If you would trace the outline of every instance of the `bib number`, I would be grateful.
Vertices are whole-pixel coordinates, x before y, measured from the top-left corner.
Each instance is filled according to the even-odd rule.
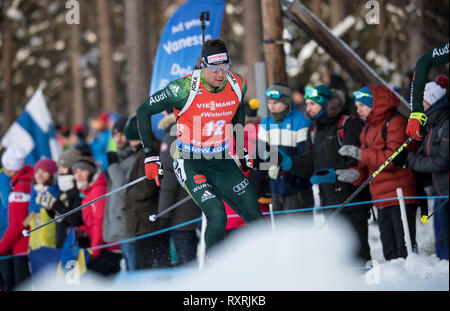
[[[206,132],[205,136],[211,136],[222,135],[223,133],[223,127],[224,127],[226,123],[225,120],[221,120],[215,121],[214,120],[205,124],[205,128]]]

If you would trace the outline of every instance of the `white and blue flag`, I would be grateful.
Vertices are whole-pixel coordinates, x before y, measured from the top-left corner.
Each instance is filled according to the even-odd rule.
[[[169,82],[183,77],[192,73],[198,57],[201,57],[202,37],[201,22],[199,18],[201,12],[210,11],[210,20],[205,22],[205,40],[215,39],[219,36],[225,4],[223,0],[188,0],[178,8],[168,21],[161,36],[155,57],[152,74],[149,95],[167,86]],[[152,115],[152,129],[156,138],[161,139],[166,132],[156,127],[163,114]]]
[[[26,105],[23,113],[10,127],[1,140],[1,145],[7,148],[13,145],[20,146],[28,152],[25,162],[30,165],[34,165],[41,157],[51,158],[56,161],[62,151],[56,139],[54,126],[42,92],[42,87],[39,87]]]

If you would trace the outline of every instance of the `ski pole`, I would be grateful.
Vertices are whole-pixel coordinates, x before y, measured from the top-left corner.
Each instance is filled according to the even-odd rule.
[[[429,222],[429,219],[437,212],[446,205],[447,202],[448,204],[449,198],[446,198],[445,200],[441,202],[437,208],[428,216],[426,215],[422,216],[421,220],[424,224]]]
[[[350,201],[354,199],[354,197],[366,187],[386,166],[401,152],[408,146],[408,144],[412,142],[413,138],[409,137],[384,163],[362,184],[336,209],[329,217],[329,219],[333,219]],[[326,220],[322,226],[324,226],[327,222]]]
[[[87,206],[96,202],[126,188],[138,183],[146,179],[146,176],[143,176],[139,178],[110,192],[99,197],[74,209],[59,216],[29,231],[25,229],[21,232],[24,236],[28,236],[31,233],[41,228],[59,220],[76,212]]]
[[[192,198],[189,196],[188,196],[176,203],[171,206],[160,213],[156,215],[153,215],[155,214],[149,216],[149,220],[152,222],[156,221],[156,219],[165,214],[176,208],[186,202]]]
[[[205,24],[205,20],[207,21],[211,20],[210,19],[209,11],[203,11],[202,13],[201,11],[199,18],[201,22],[202,38],[202,46],[205,41],[205,28],[206,28]]]

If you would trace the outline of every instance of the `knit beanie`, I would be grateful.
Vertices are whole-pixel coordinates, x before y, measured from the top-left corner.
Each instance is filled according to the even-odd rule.
[[[57,172],[58,168],[56,162],[49,158],[42,158],[35,163],[34,170],[36,171],[39,169],[43,169],[43,170],[48,172],[50,175],[54,175]]]
[[[365,105],[371,108],[372,108],[373,104],[373,97],[372,93],[368,87],[366,86],[364,86],[356,92],[353,93],[355,103],[356,102],[360,102]]]
[[[77,149],[72,148],[74,149],[69,149],[63,152],[59,157],[57,161],[57,164],[64,167],[71,168],[76,161],[82,157],[81,152]]]
[[[130,117],[127,122],[124,129],[124,133],[127,139],[130,140],[140,140],[140,138],[137,125],[137,118],[135,114],[134,116]]]
[[[291,90],[288,86],[283,83],[277,82],[273,83],[273,85],[272,83],[266,91],[266,97],[269,99],[276,99],[276,100],[284,103],[289,106],[291,105],[292,101],[292,94]],[[273,97],[268,95],[270,90],[277,91],[281,94],[281,97],[277,98],[278,97]]]
[[[95,174],[97,171],[97,166],[93,158],[84,156],[80,158],[72,165],[72,170],[74,173],[76,168],[81,168],[87,170],[93,174]]]
[[[25,159],[27,155],[26,151],[21,147],[17,146],[9,146],[5,152],[2,157],[2,164],[4,168],[13,171],[18,171],[22,169],[25,165]]]
[[[432,105],[438,101],[444,96],[446,95],[446,91],[448,87],[449,81],[447,77],[443,75],[438,75],[434,81],[430,82],[425,85],[424,96],[423,100],[424,99],[428,104]]]
[[[319,104],[322,108],[317,115],[311,118],[315,120],[318,119],[326,118],[327,116],[327,111],[326,113],[328,102],[333,96],[329,87],[321,84],[321,85],[314,86],[313,89],[317,90],[318,96],[313,97],[308,95],[308,91],[306,88],[305,93],[305,99],[310,99]]]
[[[116,129],[119,133],[124,133],[124,129],[126,124],[128,120],[129,119],[123,116],[122,116],[114,123],[113,128],[113,134]]]

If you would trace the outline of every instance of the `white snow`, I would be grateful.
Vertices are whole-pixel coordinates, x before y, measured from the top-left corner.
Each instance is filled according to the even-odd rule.
[[[410,254],[407,259],[398,259],[387,262],[383,258],[376,225],[371,221],[369,228],[373,260],[371,270],[365,270],[349,256],[354,251],[354,238],[349,232],[347,224],[343,223],[330,227],[313,227],[300,219],[290,221],[277,222],[276,231],[272,232],[270,224],[264,224],[231,235],[221,248],[211,253],[204,268],[200,271],[197,265],[163,270],[140,271],[118,275],[114,281],[107,281],[92,275],[83,275],[79,284],[69,284],[68,277],[57,279],[52,275],[46,275],[36,287],[40,290],[107,290],[194,291],[224,291],[228,290],[243,291],[333,291],[337,290],[380,291],[449,291],[449,261],[438,259],[434,254],[429,241],[432,237],[432,224],[418,224],[417,231],[419,254]]]

